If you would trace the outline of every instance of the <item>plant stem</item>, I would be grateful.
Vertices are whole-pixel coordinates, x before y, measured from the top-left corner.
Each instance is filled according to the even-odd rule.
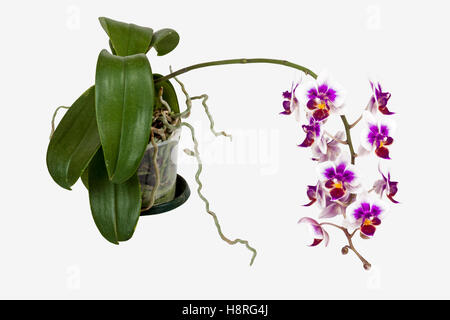
[[[249,59],[241,58],[239,59],[232,59],[212,61],[193,65],[180,69],[156,80],[155,79],[155,83],[162,82],[174,77],[193,70],[211,66],[227,65],[232,64],[240,64],[261,63],[274,64],[281,65],[299,70],[303,72],[307,75],[311,75],[313,78],[317,78],[317,75],[312,71],[307,68],[297,64],[284,60],[273,59],[263,58],[257,58]]]
[[[371,266],[371,265],[356,249],[353,244],[352,239],[353,235],[350,234],[347,229],[343,229],[344,233],[346,236],[348,240],[349,245],[344,247],[345,248],[350,249],[356,254],[363,264],[364,269],[366,270],[370,270]],[[346,251],[342,251],[343,253]]]
[[[350,129],[352,129],[354,127],[362,120],[363,116],[362,113],[359,118],[354,122],[350,125]]]
[[[342,249],[342,254],[347,254],[349,249],[353,251],[361,261],[363,264],[364,269],[369,270],[370,270],[371,266],[371,265],[356,249],[353,244],[352,239],[354,235],[355,235],[357,230],[350,234],[347,228],[331,223],[325,222],[320,224],[320,226],[325,225],[329,225],[339,229],[343,231],[348,241],[348,245],[344,246]]]
[[[333,135],[326,131],[324,133],[332,139],[338,142],[339,143],[346,145],[348,144],[347,141],[344,141],[337,138]]]
[[[250,59],[242,58],[239,59],[234,59],[220,60],[201,63],[189,66],[178,70],[156,80],[155,79],[155,83],[162,82],[192,70],[213,66],[227,65],[232,64],[238,64],[261,63],[274,64],[281,65],[299,70],[303,72],[307,75],[309,75],[315,79],[318,77],[314,72],[307,68],[302,66],[285,60],[262,58],[254,58]],[[356,155],[352,142],[351,137],[350,131],[351,127],[346,118],[343,114],[341,118],[345,128],[346,134],[346,141],[349,147],[351,156],[351,163],[354,164]]]
[[[341,115],[341,119],[344,125],[345,130],[346,134],[346,141],[349,148],[351,159],[351,164],[355,164],[356,153],[355,153],[352,141],[350,130],[351,128],[345,115]]]

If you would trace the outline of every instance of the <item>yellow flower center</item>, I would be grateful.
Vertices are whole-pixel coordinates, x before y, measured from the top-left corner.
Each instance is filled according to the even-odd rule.
[[[380,141],[380,145],[379,146],[380,148],[384,146],[384,142],[382,141]]]
[[[323,102],[322,102],[316,107],[319,109],[325,109],[326,108],[326,104]]]
[[[342,185],[342,183],[338,182],[336,183],[334,183],[333,187],[336,188],[342,189],[340,188],[344,187]]]
[[[365,219],[364,223],[363,224],[364,226],[368,226],[372,225],[372,221],[369,219]]]

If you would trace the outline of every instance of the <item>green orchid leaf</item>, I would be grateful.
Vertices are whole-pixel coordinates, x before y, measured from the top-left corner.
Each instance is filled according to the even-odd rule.
[[[57,184],[66,189],[71,190],[71,187],[79,178],[100,146],[100,139],[97,126],[95,111],[95,88],[93,86],[80,96],[67,111],[57,127],[50,141],[47,152],[47,166],[50,174]]]
[[[149,141],[155,95],[152,73],[147,57],[143,54],[124,57],[114,56],[104,49],[100,54],[97,62],[95,100],[97,123],[108,174],[113,183],[122,183],[129,179],[137,170]]]
[[[178,34],[175,30],[166,28],[167,29],[162,29],[154,33],[150,46],[155,48],[158,56],[162,56],[170,52],[175,49],[179,42],[180,38]]]
[[[163,90],[163,98],[169,105],[171,109],[174,113],[180,113],[179,105],[175,89],[172,84],[169,80],[168,80],[155,84],[155,86],[156,100],[154,109],[158,109],[162,107],[162,104],[159,99],[159,91],[162,86]],[[156,80],[162,77],[162,75],[158,74],[153,74],[153,79]]]
[[[153,29],[149,28],[117,21],[104,17],[100,17],[99,20],[103,28],[110,38],[110,44],[113,54],[116,54],[120,56],[125,56],[148,52],[153,34]]]
[[[103,154],[100,148],[89,165],[89,197],[92,214],[97,227],[104,238],[112,243],[117,244],[121,241],[127,241],[132,237],[139,219],[141,206],[141,195],[140,186],[136,173],[130,179],[123,183],[118,184],[110,182],[105,165]]]

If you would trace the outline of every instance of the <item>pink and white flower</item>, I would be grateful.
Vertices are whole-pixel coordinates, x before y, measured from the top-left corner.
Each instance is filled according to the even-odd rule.
[[[318,166],[319,179],[323,182],[325,188],[328,192],[331,197],[331,201],[342,199],[346,197],[350,193],[354,193],[358,191],[360,187],[359,180],[354,166],[343,160],[339,159],[333,162],[329,161],[321,163]]]
[[[322,136],[325,141],[326,148],[324,152],[324,148],[318,145],[312,145],[311,148],[312,148],[313,160],[320,162],[330,161],[334,161],[340,156],[341,152],[340,142],[334,139],[328,137]],[[334,136],[336,139],[343,140],[345,139],[345,134],[343,131],[339,131]]]
[[[391,137],[395,132],[395,124],[391,119],[376,120],[369,112],[364,112],[363,117],[365,124],[364,128],[361,133],[361,147],[367,151],[372,152],[374,151],[377,156],[384,159],[390,159],[388,146],[392,145],[395,140]]]
[[[371,198],[366,195],[363,195],[357,200],[353,203],[347,208],[347,219],[350,224],[351,225],[360,229],[362,236],[371,237],[375,234],[376,229],[381,223],[388,209],[387,205],[380,200],[375,198]]]
[[[296,89],[299,85],[299,83],[294,84],[294,81],[291,86],[291,87],[290,91],[283,91],[282,95],[284,99],[282,103],[282,104],[284,111],[280,112],[280,114],[287,115],[294,113],[294,115],[297,121],[300,121],[300,117],[299,102],[295,94]]]
[[[327,72],[322,72],[315,81],[312,81],[302,88],[302,99],[308,110],[316,121],[325,121],[331,113],[342,114],[343,112],[343,105],[345,97],[345,92],[341,85],[333,81]]]
[[[311,226],[314,238],[312,244],[308,246],[314,247],[318,245],[323,241],[324,241],[324,245],[327,246],[329,241],[329,236],[328,234],[317,221],[313,219],[308,217],[303,217],[305,218],[301,218],[298,222],[299,224],[304,223],[306,223]]]
[[[311,201],[303,206],[310,206],[317,203],[320,209],[319,219],[328,218],[332,218],[338,215],[344,215],[345,211],[345,208],[342,202],[337,201],[333,201],[327,190],[324,188],[323,183],[319,181],[315,186],[307,186],[307,196],[309,199]],[[347,196],[341,199],[342,201],[346,201],[349,195],[348,193]]]
[[[322,123],[317,121],[311,116],[309,125],[302,125],[302,128],[306,134],[304,141],[298,146],[301,147],[310,147],[315,146],[319,148],[325,154],[327,150],[326,139],[324,136],[321,126]]]
[[[398,191],[398,182],[392,181],[391,180],[390,172],[387,173],[386,177],[381,170],[379,166],[379,171],[382,177],[382,179],[378,180],[374,183],[373,188],[374,192],[378,194],[379,194],[381,198],[385,192],[388,199],[394,203],[400,203],[397,201],[393,198],[396,194]]]
[[[310,202],[304,205],[303,206],[307,207],[312,205],[318,201],[320,203],[325,201],[325,191],[322,186],[320,182],[313,186],[308,184],[307,189],[307,197],[309,198]]]
[[[331,196],[327,195],[325,198],[324,204],[320,206],[320,212],[318,218],[321,219],[333,218],[337,216],[344,216],[346,210],[345,203],[348,199],[350,195],[348,192],[345,196],[337,201],[332,200]]]
[[[394,112],[390,112],[387,107],[387,104],[391,96],[392,95],[388,92],[383,92],[382,88],[379,82],[375,83],[371,81],[370,83],[373,94],[367,106],[367,110],[373,114],[374,116],[377,112],[377,110],[381,112],[382,114],[386,115],[390,115],[394,114]]]

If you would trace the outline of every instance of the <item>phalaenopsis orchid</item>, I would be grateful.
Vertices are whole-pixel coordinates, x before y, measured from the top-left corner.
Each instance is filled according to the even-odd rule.
[[[355,165],[356,158],[365,155],[376,156],[380,162],[391,159],[390,149],[394,142],[395,126],[391,118],[394,113],[389,110],[387,104],[392,94],[383,91],[379,83],[370,82],[371,93],[367,106],[357,120],[350,124],[344,113],[345,92],[341,86],[332,80],[326,72],[317,76],[314,81],[306,83],[293,83],[290,90],[283,93],[283,115],[295,114],[296,119],[305,122],[300,126],[304,132],[303,140],[298,146],[307,149],[311,149],[312,159],[317,165],[317,182],[306,187],[306,195],[309,201],[304,207],[317,206],[319,210],[318,220],[303,216],[298,222],[308,224],[312,229],[314,238],[311,247],[317,246],[323,242],[326,247],[329,241],[329,234],[325,228],[332,227],[342,230],[349,242],[341,250],[345,256],[351,249],[362,262],[365,269],[369,270],[372,266],[357,250],[353,244],[354,236],[359,236],[363,239],[370,239],[374,237],[378,228],[382,227],[384,218],[388,210],[388,202],[398,204],[394,197],[398,190],[398,182],[392,181],[390,172],[384,173],[379,162],[378,169],[381,178],[375,181],[370,189],[363,187],[367,182],[363,181]],[[344,130],[331,135],[325,128],[328,120],[336,115],[340,117],[344,126]],[[351,131],[361,120],[362,126],[360,146],[357,154],[352,142]],[[319,220],[333,218],[343,221],[339,224],[327,221],[319,222]],[[349,148],[348,158],[341,147]],[[300,117],[300,109],[304,109],[305,117]]]

